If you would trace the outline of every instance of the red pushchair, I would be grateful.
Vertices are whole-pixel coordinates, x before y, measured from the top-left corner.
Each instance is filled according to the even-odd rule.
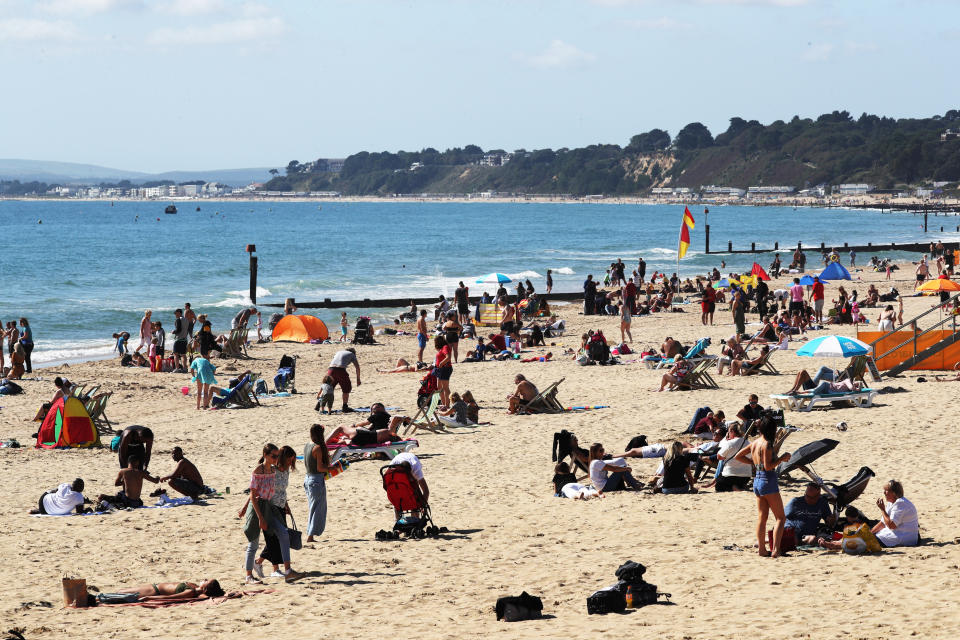
[[[447,528],[437,527],[433,522],[429,506],[425,500],[418,484],[412,474],[407,464],[386,465],[380,469],[384,487],[390,502],[399,516],[391,531],[380,530],[376,534],[377,540],[386,540],[399,539],[402,533],[411,538],[436,537]]]

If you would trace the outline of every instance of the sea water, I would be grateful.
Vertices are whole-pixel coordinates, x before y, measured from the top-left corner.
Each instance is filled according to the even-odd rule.
[[[167,202],[0,201],[0,283],[0,321],[29,317],[36,343],[32,361],[37,364],[109,357],[113,347],[112,332],[127,330],[135,346],[142,310],[150,308],[169,334],[174,322],[173,310],[189,301],[197,313],[208,313],[216,331],[228,330],[231,317],[249,302],[249,244],[255,244],[259,261],[257,303],[282,302],[289,296],[301,301],[450,295],[462,279],[475,295],[496,287],[473,283],[478,277],[495,271],[530,281],[542,292],[547,268],[553,270],[554,291],[580,291],[587,273],[601,281],[610,263],[621,257],[631,270],[641,255],[646,260],[648,277],[654,270],[676,272],[676,252],[683,205],[651,205],[472,202],[178,202],[179,214],[163,214]],[[710,206],[711,248],[724,250],[730,240],[736,249],[771,247],[779,241],[786,264],[797,241],[812,245],[883,243],[958,239],[959,233],[922,233],[922,215],[822,208]],[[691,208],[696,223],[689,252],[680,263],[680,276],[704,273],[726,260],[726,272],[750,269],[754,255],[704,254],[703,207]],[[361,312],[381,322],[396,316],[397,309],[347,309],[351,324]],[[335,332],[340,310],[314,310]],[[956,226],[958,218],[930,217],[931,228]],[[773,256],[762,253],[755,258],[766,268]],[[267,320],[276,309],[262,307],[265,333]],[[816,265],[819,256],[808,254],[809,263]],[[864,264],[870,255],[860,255],[857,263]]]

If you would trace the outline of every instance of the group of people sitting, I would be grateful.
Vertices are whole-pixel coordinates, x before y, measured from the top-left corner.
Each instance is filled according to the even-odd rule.
[[[48,490],[41,495],[36,509],[31,510],[30,514],[49,515],[68,515],[74,512],[78,514],[114,509],[138,508],[143,506],[142,492],[144,480],[157,484],[165,482],[175,491],[196,501],[208,491],[195,464],[186,458],[181,447],[173,447],[172,458],[176,465],[169,474],[158,477],[152,476],[147,470],[150,460],[154,438],[152,431],[146,427],[135,425],[126,428],[121,434],[118,449],[118,458],[120,469],[113,484],[120,489],[114,494],[100,494],[95,505],[83,495],[85,484],[83,479],[77,477],[74,481],[62,483],[55,489]],[[158,496],[167,492],[161,489],[151,495]]]

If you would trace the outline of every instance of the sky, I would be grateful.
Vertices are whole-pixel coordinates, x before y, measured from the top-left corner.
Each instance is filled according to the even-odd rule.
[[[344,157],[359,151],[439,149],[475,144],[485,149],[571,148],[598,143],[627,144],[631,136],[657,127],[674,134],[688,122],[703,122],[716,136],[734,116],[768,123],[843,109],[896,117],[927,117],[960,107],[953,66],[960,52],[960,3],[941,0],[207,0],[0,0],[0,157],[80,162],[138,171],[284,166],[291,160]]]

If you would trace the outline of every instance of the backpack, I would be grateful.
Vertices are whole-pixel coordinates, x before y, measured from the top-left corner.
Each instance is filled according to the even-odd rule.
[[[644,435],[639,435],[632,438],[628,443],[625,450],[628,450],[639,447],[643,447],[648,445],[647,437]],[[618,568],[618,573],[620,570]],[[619,576],[619,572],[617,575]],[[641,573],[642,576],[642,570]]]
[[[610,356],[610,350],[601,332],[598,332],[591,337],[587,350],[590,359],[597,362],[606,362]]]
[[[643,565],[632,561],[627,561],[616,570],[615,575],[619,580],[633,584],[643,582],[643,575],[647,569]]]

